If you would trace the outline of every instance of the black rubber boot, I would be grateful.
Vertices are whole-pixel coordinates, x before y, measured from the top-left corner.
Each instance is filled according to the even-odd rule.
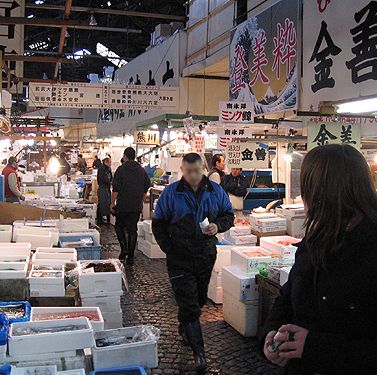
[[[123,263],[126,259],[128,252],[127,242],[127,238],[126,234],[124,230],[120,228],[115,226],[115,229],[116,233],[119,243],[121,251],[119,256],[119,260]]]
[[[199,319],[197,321],[190,323],[185,323],[184,328],[187,338],[193,351],[194,357],[194,365],[192,369],[193,371],[197,371],[198,373],[202,373],[207,369],[207,364],[204,349],[204,344],[201,327]]]
[[[134,254],[136,249],[137,241],[137,233],[129,233],[128,236],[128,251],[127,264],[129,265],[133,265],[134,263]]]
[[[190,345],[189,341],[185,332],[184,325],[181,323],[179,323],[178,330],[178,332],[181,337],[183,341],[184,346],[190,346]]]

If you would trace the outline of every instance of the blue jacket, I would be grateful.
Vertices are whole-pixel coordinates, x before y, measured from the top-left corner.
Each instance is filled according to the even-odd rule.
[[[199,223],[208,218],[209,222],[216,224],[220,233],[226,231],[233,226],[234,220],[234,216],[233,209],[227,195],[221,186],[211,181],[204,175],[201,186],[197,193],[192,190],[183,179],[168,186],[161,195],[158,201],[156,209],[153,216],[152,227],[153,233],[162,250],[169,255],[173,256],[179,254],[194,255],[216,254],[216,236],[207,236],[202,233]]]

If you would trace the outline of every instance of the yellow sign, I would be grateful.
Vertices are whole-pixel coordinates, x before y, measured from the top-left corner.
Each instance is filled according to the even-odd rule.
[[[159,145],[160,143],[160,133],[159,131],[141,130],[139,131],[135,131],[134,136],[134,142],[135,144],[144,145]]]

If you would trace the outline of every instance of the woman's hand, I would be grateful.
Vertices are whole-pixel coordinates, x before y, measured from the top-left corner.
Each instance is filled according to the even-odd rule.
[[[266,337],[264,347],[264,354],[268,360],[272,363],[277,365],[281,367],[285,367],[287,365],[288,361],[289,360],[280,357],[279,352],[279,351],[271,353],[268,349],[268,346],[272,345],[274,341],[274,337],[277,333],[277,331],[270,331]]]
[[[276,337],[276,341],[286,341],[279,348],[279,357],[284,360],[295,359],[301,359],[303,355],[304,347],[307,335],[308,335],[309,331],[302,327],[297,326],[292,324],[284,325],[279,329],[279,332]],[[291,337],[291,341],[288,341],[290,337]]]

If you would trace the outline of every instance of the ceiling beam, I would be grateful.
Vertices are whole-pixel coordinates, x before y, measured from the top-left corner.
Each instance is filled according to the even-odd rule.
[[[91,12],[99,14],[110,14],[122,16],[135,17],[152,18],[168,20],[185,22],[186,18],[185,16],[180,16],[163,14],[155,13],[144,12],[121,10],[111,9],[107,9],[84,7],[75,6],[71,7],[71,12],[78,12],[89,13]],[[64,11],[64,6],[44,4],[40,5],[32,4],[25,4],[25,7],[29,9],[44,10],[49,10]]]
[[[5,55],[4,58],[5,61],[16,61],[31,62],[52,63],[67,63],[71,64],[75,62],[73,61],[75,60],[66,58],[61,57],[45,56],[36,56],[14,55]]]
[[[48,79],[30,78],[17,78],[19,77],[15,78],[12,80],[16,82],[31,83],[29,82],[38,83],[65,83],[68,81],[62,81],[51,79],[52,80]]]

